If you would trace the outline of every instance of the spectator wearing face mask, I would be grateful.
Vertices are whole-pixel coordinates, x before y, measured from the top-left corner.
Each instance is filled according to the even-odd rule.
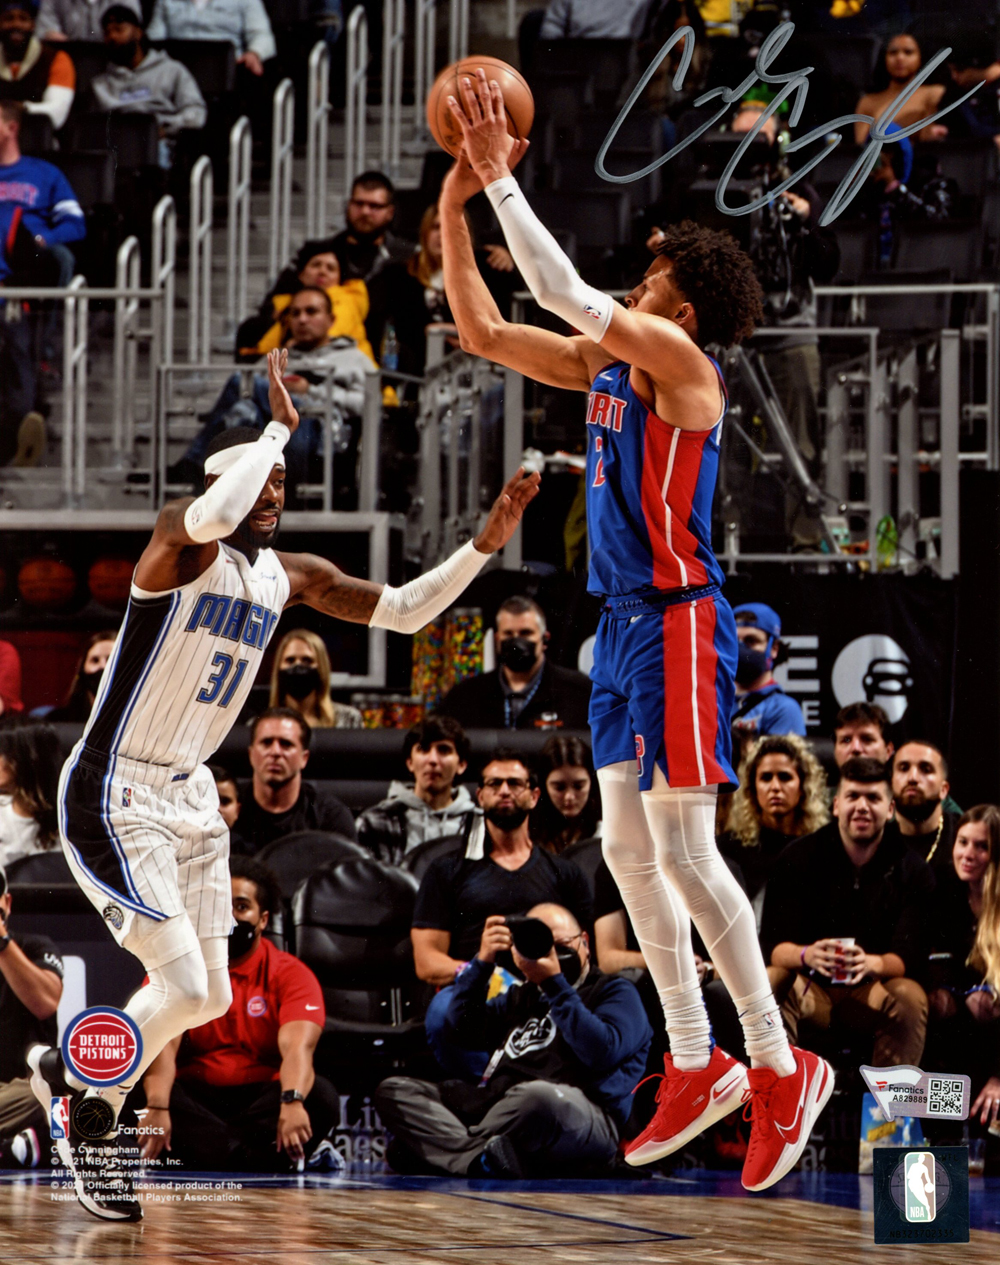
[[[364,726],[359,709],[330,699],[329,686],[331,667],[326,645],[318,634],[308,629],[293,629],[283,637],[276,650],[270,685],[269,708],[289,708],[298,712],[310,728],[335,728],[356,729]]]
[[[787,657],[787,651],[781,640],[781,620],[773,609],[762,603],[746,603],[734,609],[739,641],[736,680],[735,706],[731,721],[734,737],[744,745],[760,737],[772,734],[795,734],[804,738],[806,730],[801,708],[797,702],[788,696],[773,677],[773,668]]]
[[[950,798],[947,761],[941,750],[929,742],[911,741],[903,744],[895,753],[892,762],[892,786],[897,826],[905,842],[936,868],[950,868],[952,851],[961,811]]]
[[[513,596],[501,605],[496,615],[495,640],[499,668],[459,682],[440,703],[438,711],[453,716],[466,730],[474,728],[525,729],[556,725],[569,729],[587,729],[590,688],[590,680],[581,673],[549,662],[544,651],[549,639],[545,614],[539,605],[527,596]]]
[[[86,643],[79,660],[64,704],[49,711],[44,718],[51,723],[84,723],[89,719],[103,676],[106,665],[112,653],[118,635],[117,630],[106,629],[93,633]]]

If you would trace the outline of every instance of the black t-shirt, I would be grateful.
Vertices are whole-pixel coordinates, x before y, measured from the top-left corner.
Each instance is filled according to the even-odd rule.
[[[318,790],[315,784],[303,779],[299,798],[292,808],[282,813],[272,813],[262,809],[253,796],[252,782],[240,786],[241,811],[232,832],[232,852],[254,855],[273,841],[294,833],[311,830],[335,832],[352,840],[357,838],[354,819],[346,805],[330,792]]]
[[[412,925],[416,928],[447,930],[451,936],[449,955],[456,959],[469,960],[478,952],[485,920],[490,915],[523,914],[536,905],[545,902],[557,903],[570,910],[584,929],[592,925],[593,905],[587,880],[575,862],[549,853],[536,845],[524,865],[513,871],[505,869],[487,857],[473,861],[462,854],[449,854],[432,863],[420,884]]]
[[[37,1019],[14,993],[4,976],[0,972],[0,1083],[6,1083],[29,1074],[24,1058],[28,1048],[36,1042],[55,1046],[57,1039],[57,1020],[55,1014],[44,1020]],[[59,978],[63,978],[63,962],[58,948],[50,938],[42,935],[12,933],[12,939],[35,966],[54,972]]]
[[[789,845],[776,862],[766,889],[760,938],[768,961],[775,945],[786,941],[805,946],[825,937],[851,936],[869,954],[893,952],[903,959],[908,977],[922,979],[926,966],[935,879],[929,864],[903,842],[897,830],[887,829],[872,858],[860,868],[854,867],[841,841],[837,820]]]

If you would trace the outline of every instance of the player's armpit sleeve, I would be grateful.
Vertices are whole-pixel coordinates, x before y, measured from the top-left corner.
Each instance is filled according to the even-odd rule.
[[[558,316],[599,344],[609,327],[615,300],[583,281],[552,235],[538,219],[514,178],[507,176],[487,186],[486,192],[497,215],[511,253],[521,274],[539,305]]]
[[[205,543],[224,538],[232,533],[254,506],[269,475],[290,437],[290,432],[282,422],[270,421],[256,443],[251,444],[237,462],[218,477],[210,487],[187,507],[184,516],[184,527],[190,539],[198,543]]]
[[[448,608],[478,573],[489,555],[478,551],[471,540],[437,567],[398,589],[385,585],[369,622],[370,626],[410,634],[415,633],[442,611]]]

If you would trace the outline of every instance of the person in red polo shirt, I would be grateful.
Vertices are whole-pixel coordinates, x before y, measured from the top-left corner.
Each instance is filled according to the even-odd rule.
[[[271,871],[251,858],[235,856],[230,859],[235,927],[230,936],[230,977],[234,1000],[225,1016],[195,1028],[170,1043],[148,1069],[143,1080],[147,1111],[140,1126],[144,1159],[158,1158],[164,1149],[193,1169],[212,1171],[281,1171],[309,1158],[337,1120],[338,1096],[333,1084],[313,1071],[313,1055],[326,1019],[321,986],[309,967],[262,937],[272,911],[280,907],[280,885]]]

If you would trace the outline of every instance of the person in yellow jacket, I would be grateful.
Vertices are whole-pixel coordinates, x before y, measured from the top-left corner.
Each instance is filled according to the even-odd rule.
[[[299,251],[293,267],[284,270],[263,302],[257,314],[242,323],[237,333],[237,358],[256,359],[271,350],[283,346],[290,338],[284,315],[294,295],[304,286],[321,288],[329,295],[333,313],[333,320],[328,332],[330,338],[350,337],[372,362],[378,365],[364,327],[369,308],[369,296],[365,281],[353,278],[342,283],[340,261],[326,241],[307,241]]]

